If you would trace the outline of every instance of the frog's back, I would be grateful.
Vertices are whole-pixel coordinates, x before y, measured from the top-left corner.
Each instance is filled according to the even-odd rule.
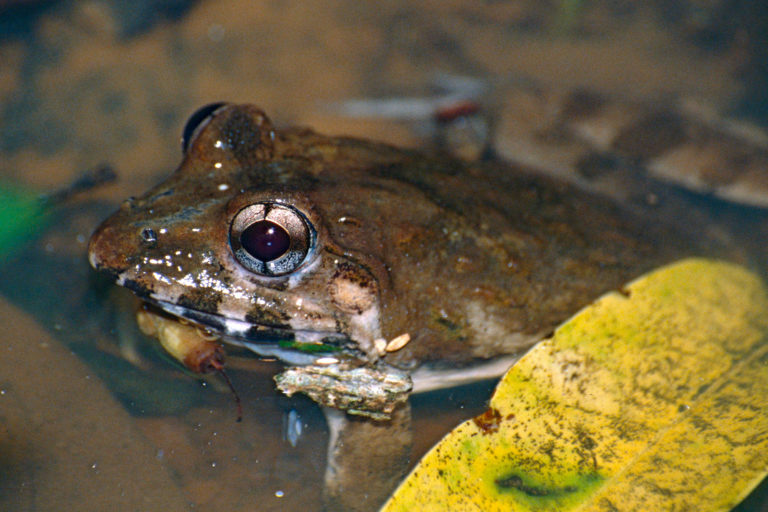
[[[607,200],[520,168],[500,163],[475,163],[437,157],[360,140],[324,137],[304,130],[280,134],[287,147],[300,146],[301,155],[313,155],[319,184],[313,191],[313,203],[320,206],[334,242],[378,275],[382,298],[381,331],[387,340],[408,332],[411,340],[403,349],[386,356],[387,361],[401,367],[416,366],[426,361],[455,365],[522,351],[584,305],[608,290],[616,289],[640,273],[672,259],[702,251],[679,232],[642,219]]]

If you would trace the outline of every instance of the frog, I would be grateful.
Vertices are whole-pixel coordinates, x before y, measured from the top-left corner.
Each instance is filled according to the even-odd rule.
[[[618,205],[612,200],[523,165],[467,160],[355,138],[322,135],[304,127],[277,128],[261,108],[248,104],[216,103],[202,108],[191,117],[183,131],[181,164],[168,178],[138,197],[128,199],[94,231],[89,243],[89,263],[149,305],[145,312],[164,322],[183,322],[202,329],[215,346],[206,365],[221,370],[225,346],[242,346],[262,358],[279,358],[288,368],[275,381],[286,394],[304,392],[323,406],[384,421],[414,393],[500,376],[523,353],[581,307],[645,271],[682,256],[701,253],[703,245],[694,238]]]

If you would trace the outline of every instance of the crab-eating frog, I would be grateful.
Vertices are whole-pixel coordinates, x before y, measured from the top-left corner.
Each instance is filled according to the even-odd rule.
[[[222,343],[243,346],[264,357],[277,357],[293,367],[277,378],[285,392],[303,391],[325,405],[382,419],[413,390],[418,391],[501,374],[512,360],[582,306],[639,273],[697,248],[677,233],[627,213],[609,201],[517,166],[460,161],[362,140],[323,136],[306,129],[276,129],[262,111],[251,105],[217,104],[200,110],[185,128],[183,161],[169,178],[140,197],[129,199],[93,233],[89,249],[90,262],[165,315],[203,327]]]

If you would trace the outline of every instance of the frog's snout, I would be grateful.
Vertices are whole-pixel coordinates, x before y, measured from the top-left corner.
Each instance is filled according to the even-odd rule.
[[[99,226],[91,236],[88,246],[88,259],[91,266],[97,270],[105,270],[113,273],[119,272],[127,266],[125,259],[125,252],[114,244],[115,237],[113,233],[113,229],[107,220]]]
[[[101,249],[100,251],[103,239],[101,235],[103,225],[98,227],[91,236],[88,245],[87,253],[89,262],[91,267],[98,270],[102,266]]]

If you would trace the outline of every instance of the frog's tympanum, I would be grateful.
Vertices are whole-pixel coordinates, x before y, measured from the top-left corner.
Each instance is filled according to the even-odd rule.
[[[265,357],[277,357],[293,367],[278,377],[278,384],[285,392],[303,391],[325,405],[383,418],[411,391],[438,387],[503,372],[512,359],[593,298],[679,253],[687,245],[679,237],[625,213],[611,203],[566,184],[539,177],[519,167],[452,160],[362,140],[323,136],[305,129],[276,130],[263,112],[253,106],[221,104],[204,109],[192,118],[185,132],[183,161],[173,175],[141,197],[128,199],[91,237],[90,262],[166,315],[202,326],[224,343],[246,347]]]

